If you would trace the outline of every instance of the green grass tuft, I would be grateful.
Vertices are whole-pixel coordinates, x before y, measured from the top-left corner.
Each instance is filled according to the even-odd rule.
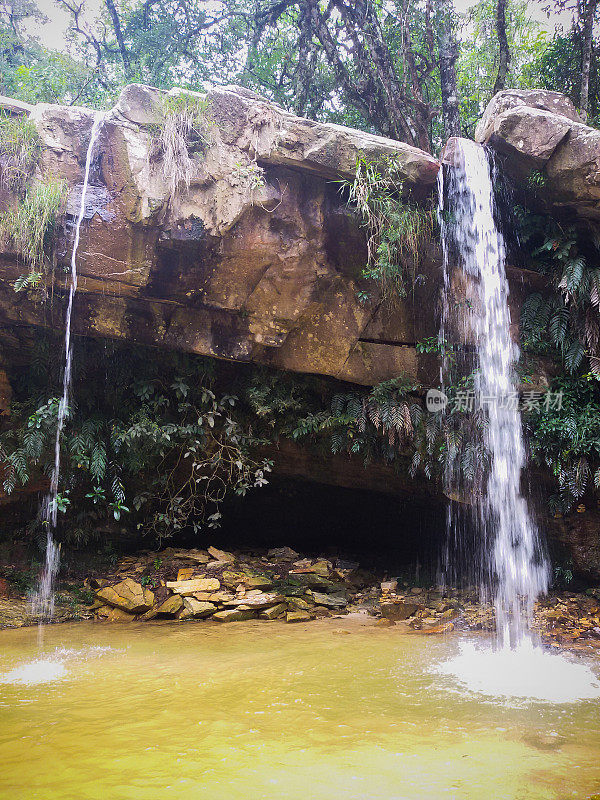
[[[163,118],[160,124],[152,129],[153,140],[152,155],[161,157],[163,175],[169,186],[170,196],[174,198],[182,188],[188,189],[195,167],[191,153],[204,150],[210,143],[212,124],[208,100],[191,94],[180,93],[175,95],[165,95],[161,102],[161,110]]]
[[[40,156],[41,150],[39,135],[35,126],[28,118],[22,116],[16,117],[0,114],[0,185],[11,190],[22,190],[30,177]]]
[[[48,255],[68,190],[65,182],[50,177],[43,182],[34,183],[27,191],[24,197],[14,210],[6,212],[0,223],[0,234],[30,267],[30,275],[22,276],[15,284],[15,289],[19,291],[30,286],[35,285],[41,280],[42,272],[49,259]]]

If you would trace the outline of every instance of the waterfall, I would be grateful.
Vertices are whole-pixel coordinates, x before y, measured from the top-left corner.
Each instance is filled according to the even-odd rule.
[[[483,562],[477,571],[494,601],[498,639],[501,646],[517,647],[530,636],[527,625],[536,598],[548,589],[549,568],[540,548],[538,532],[520,487],[526,457],[514,368],[520,352],[511,336],[504,240],[495,222],[493,172],[487,153],[482,146],[468,140],[452,139],[447,149],[451,164],[439,172],[439,212],[444,253],[444,301],[441,342],[454,337],[458,351],[463,350],[461,366],[469,364],[473,371],[473,410],[483,418],[480,433],[487,470],[480,485],[467,498],[480,543]],[[448,529],[454,535],[461,525],[451,514]]]
[[[54,582],[60,565],[60,549],[53,536],[57,522],[58,502],[58,492],[60,472],[60,451],[62,432],[68,411],[72,372],[71,322],[74,298],[77,288],[77,254],[80,238],[80,231],[86,208],[86,198],[94,149],[104,117],[103,113],[97,113],[94,118],[87,151],[79,211],[75,225],[73,246],[70,264],[70,281],[65,319],[65,363],[63,377],[62,395],[59,403],[55,444],[55,454],[49,492],[43,503],[42,514],[46,530],[46,549],[45,564],[32,605],[33,614],[41,620],[51,619],[54,613]]]

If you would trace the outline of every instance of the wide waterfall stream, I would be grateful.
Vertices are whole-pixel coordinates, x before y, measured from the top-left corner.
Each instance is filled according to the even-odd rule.
[[[442,673],[452,675],[464,685],[489,695],[533,697],[553,702],[600,696],[600,688],[592,671],[581,667],[573,673],[573,664],[543,650],[530,626],[534,601],[548,590],[549,568],[529,506],[520,489],[526,460],[515,369],[519,350],[512,340],[504,241],[495,218],[493,169],[484,147],[466,139],[449,140],[446,171],[439,172],[439,213],[444,253],[444,305],[440,340],[445,347],[452,335],[457,347],[474,353],[466,361],[472,369],[473,393],[466,411],[483,413],[481,451],[489,466],[481,485],[471,486],[464,499],[475,511],[471,518],[479,548],[477,556],[482,561],[475,569],[483,600],[493,597],[496,621],[496,643],[493,649],[464,644],[459,655],[441,668]],[[461,528],[451,517],[449,521],[449,536]]]

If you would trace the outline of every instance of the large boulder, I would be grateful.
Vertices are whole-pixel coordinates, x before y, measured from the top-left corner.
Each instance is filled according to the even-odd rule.
[[[498,93],[490,102],[476,130],[476,141],[488,144],[505,156],[505,163],[508,170],[521,177],[534,169],[544,170],[548,180],[546,195],[548,204],[567,208],[584,218],[600,219],[600,131],[583,124],[571,101],[559,93],[537,90],[512,90]]]
[[[101,589],[96,593],[97,598],[110,606],[120,609],[131,614],[140,614],[149,611],[152,607],[154,603],[154,593],[131,578],[126,578],[124,581]]]

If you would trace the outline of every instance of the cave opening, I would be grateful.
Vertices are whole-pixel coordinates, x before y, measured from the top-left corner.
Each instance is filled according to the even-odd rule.
[[[437,581],[445,538],[445,511],[443,503],[424,502],[418,495],[411,498],[371,490],[334,486],[307,480],[275,476],[268,485],[241,498],[231,497],[224,505],[222,526],[216,530],[202,532],[200,544],[197,537],[181,536],[181,544],[203,547],[204,543],[231,550],[259,551],[288,545],[303,556],[336,558],[353,561],[383,577],[400,577],[414,583]]]

